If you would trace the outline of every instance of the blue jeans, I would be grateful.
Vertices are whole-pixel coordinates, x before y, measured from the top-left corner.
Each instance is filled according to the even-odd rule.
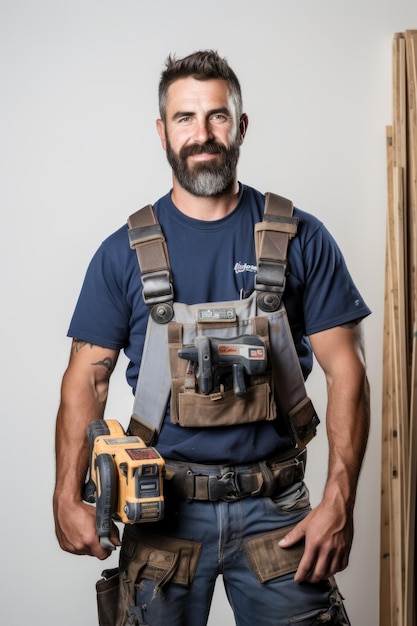
[[[319,584],[295,583],[293,577],[303,546],[295,548],[295,562],[284,565],[280,561],[280,549],[274,532],[299,522],[310,510],[309,495],[305,484],[300,482],[293,485],[276,497],[249,497],[233,502],[167,501],[165,520],[156,524],[142,524],[126,528],[125,535],[140,534],[152,531],[151,547],[141,549],[136,556],[137,568],[128,575],[136,579],[134,607],[130,607],[131,618],[124,623],[151,626],[206,626],[216,579],[222,573],[227,597],[233,610],[237,626],[281,626],[297,624],[303,626],[322,623],[348,625],[348,620],[341,619],[339,597],[336,602],[328,580]],[[158,555],[157,536],[186,540],[179,557],[184,564],[176,579],[170,575],[178,565],[178,560],[164,545]],[[124,560],[132,557],[134,542],[126,540],[121,552],[121,570]]]

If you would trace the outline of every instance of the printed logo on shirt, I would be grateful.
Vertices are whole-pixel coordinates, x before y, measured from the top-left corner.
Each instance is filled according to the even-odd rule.
[[[234,267],[234,271],[236,274],[244,272],[250,272],[254,273],[258,270],[257,269],[256,265],[245,263],[239,261],[235,263]]]

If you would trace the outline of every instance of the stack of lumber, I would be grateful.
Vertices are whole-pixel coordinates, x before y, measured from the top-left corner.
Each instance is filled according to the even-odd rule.
[[[417,392],[417,108],[417,29],[395,34],[393,41],[393,112],[392,125],[387,128],[387,186],[388,192],[384,323],[383,374],[381,512],[380,622],[380,626],[416,626],[416,552]]]

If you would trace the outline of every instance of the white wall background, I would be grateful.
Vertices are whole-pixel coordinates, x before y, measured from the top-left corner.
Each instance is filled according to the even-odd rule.
[[[168,52],[186,54],[200,48],[214,48],[227,58],[240,76],[250,125],[241,158],[240,179],[256,187],[292,197],[296,204],[320,217],[339,241],[354,277],[374,313],[366,322],[367,346],[373,413],[371,436],[358,494],[355,542],[348,570],[338,576],[354,626],[378,626],[378,605],[382,338],[386,195],[385,158],[385,126],[391,122],[391,43],[394,32],[417,28],[416,0],[213,0],[207,3],[190,0],[143,2],[139,0],[0,0],[0,120],[1,282],[2,410],[1,495],[1,581],[0,623],[9,626],[30,623],[90,626],[96,623],[94,584],[104,564],[88,557],[77,557],[61,552],[55,539],[51,507],[54,472],[54,425],[61,379],[71,347],[66,331],[88,261],[102,239],[122,224],[134,209],[161,196],[170,186],[170,174],[155,131],[158,79]],[[125,359],[121,359],[114,377],[107,415],[127,423],[133,401],[124,382]],[[324,425],[310,449],[309,481],[314,502],[320,497],[327,461]],[[235,622],[219,585],[210,620],[211,626],[230,626]],[[325,387],[319,371],[310,381],[310,393],[323,416]]]

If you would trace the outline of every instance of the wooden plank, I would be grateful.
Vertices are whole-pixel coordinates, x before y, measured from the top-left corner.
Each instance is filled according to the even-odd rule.
[[[396,317],[395,324],[396,328],[397,346],[396,353],[400,390],[398,409],[403,422],[408,423],[408,385],[409,375],[408,366],[410,353],[408,331],[410,327],[409,321],[408,292],[408,241],[407,180],[408,174],[407,161],[407,88],[406,53],[406,43],[405,36],[401,33],[397,33],[394,38],[393,45],[393,116],[394,120],[393,127],[393,221],[391,233],[394,249],[392,253],[391,261],[396,263],[393,273],[396,278],[396,304],[399,308],[395,310]],[[405,440],[408,441],[406,428]]]
[[[407,189],[408,221],[409,267],[410,313],[410,331],[414,329],[414,325],[417,309],[417,191],[417,30],[405,32],[406,50],[407,82],[407,157],[408,185]]]
[[[406,71],[406,48],[405,35],[402,33],[396,33],[394,37],[392,46],[393,68],[393,165],[399,167],[405,167],[407,162],[406,119],[407,117],[407,94]]]
[[[406,506],[406,538],[405,548],[407,557],[406,561],[405,582],[405,612],[406,624],[416,626],[416,510],[417,488],[417,345],[416,341],[417,325],[417,281],[416,277],[417,271],[417,127],[417,30],[405,32],[407,69],[407,119],[408,197],[409,265],[410,269],[409,278],[409,287],[410,297],[409,314],[412,321],[411,346],[410,401],[410,412],[409,431],[410,435],[408,477],[408,490]]]
[[[389,384],[390,404],[387,414],[389,436],[388,441],[389,493],[389,530],[390,552],[390,591],[391,603],[390,622],[391,626],[403,626],[403,604],[402,600],[404,591],[404,567],[402,531],[403,526],[402,503],[401,459],[400,450],[400,435],[399,400],[400,392],[399,383],[398,356],[397,342],[395,336],[397,331],[396,300],[397,295],[396,276],[394,272],[390,272],[391,287],[390,292],[390,359]]]
[[[409,473],[409,489],[407,503],[406,543],[405,548],[407,557],[406,560],[405,583],[405,609],[406,623],[415,626],[416,622],[416,566],[415,561],[416,539],[416,507],[417,485],[417,327],[416,325],[413,336],[412,383],[410,409],[410,450]]]
[[[379,622],[380,626],[392,626],[391,609],[393,602],[391,590],[391,570],[392,566],[391,541],[391,511],[390,500],[391,482],[390,459],[390,441],[391,381],[391,300],[390,296],[391,290],[390,261],[389,257],[390,223],[392,212],[392,173],[393,161],[392,126],[387,126],[386,132],[387,184],[387,211],[385,279],[384,316],[383,352],[382,411],[381,472],[381,520],[380,553],[381,557],[380,568],[380,599],[379,608],[380,618]]]
[[[407,90],[406,37],[402,35],[394,38],[393,63],[394,98],[393,107],[394,123],[393,127],[394,169],[393,183],[394,227],[396,244],[396,274],[398,281],[397,290],[397,317],[394,323],[395,331],[394,352],[396,359],[395,367],[398,393],[396,423],[398,439],[397,443],[398,485],[394,486],[392,513],[397,525],[394,541],[396,542],[395,551],[397,559],[396,566],[397,579],[396,583],[398,598],[400,625],[405,621],[406,568],[407,558],[406,549],[407,505],[409,494],[409,408],[410,352],[409,333],[410,323],[408,263],[409,246],[408,235],[408,226],[409,220],[407,187],[408,171],[408,147],[407,123],[408,119]]]
[[[387,341],[388,359],[383,367],[388,368],[386,380],[386,392],[384,396],[389,403],[385,408],[385,418],[388,443],[387,465],[388,469],[388,514],[390,604],[390,626],[403,626],[405,574],[405,501],[404,432],[408,416],[404,419],[407,403],[403,382],[406,377],[407,366],[404,356],[404,307],[402,301],[404,294],[402,278],[403,274],[401,267],[403,250],[402,189],[403,174],[399,167],[391,167],[390,196],[387,224],[387,257],[388,261],[387,276],[387,322],[388,332]]]
[[[406,265],[407,250],[406,221],[404,195],[404,173],[402,169],[394,166],[393,179],[393,185],[394,231],[391,235],[393,248],[391,260],[393,267],[393,298],[395,299],[393,307],[393,341],[395,392],[396,403],[393,427],[396,433],[395,444],[396,459],[395,459],[398,485],[396,487],[399,491],[393,514],[399,527],[399,552],[402,563],[404,563],[405,512],[408,493],[409,428],[409,391],[408,387],[409,373],[408,355],[409,351],[409,343],[407,318],[408,302],[407,296]],[[404,578],[403,566],[400,573]]]
[[[385,305],[384,364],[384,390],[383,441],[385,445],[383,460],[388,467],[382,475],[383,489],[387,492],[381,506],[382,519],[385,527],[381,540],[382,555],[389,555],[389,568],[381,562],[381,581],[380,618],[381,624],[389,615],[389,626],[404,626],[405,568],[405,531],[406,523],[405,508],[408,492],[408,452],[409,402],[408,393],[409,367],[408,324],[409,314],[407,294],[408,290],[407,259],[408,254],[406,188],[407,161],[406,124],[407,119],[406,92],[405,40],[403,34],[396,34],[393,41],[393,110],[392,145],[387,152],[388,195],[386,297]],[[382,597],[387,585],[387,569],[390,577],[389,602]]]
[[[388,186],[386,264],[384,314],[382,458],[381,488],[381,567],[380,590],[380,626],[416,626],[416,555],[417,551],[416,530],[417,468],[417,30],[395,34],[393,41],[393,128],[387,127],[387,170]]]

